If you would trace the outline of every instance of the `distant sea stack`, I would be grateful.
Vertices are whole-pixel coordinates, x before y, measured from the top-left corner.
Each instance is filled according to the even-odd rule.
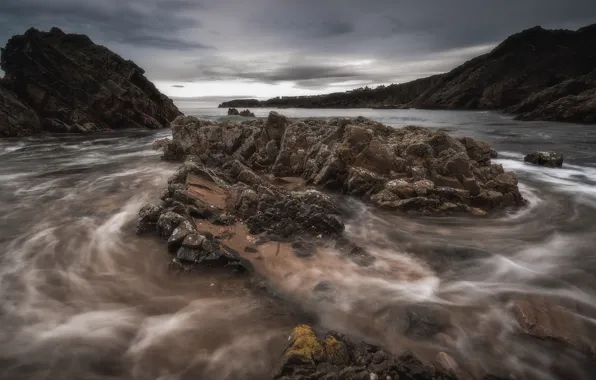
[[[490,52],[473,59],[447,73],[436,75],[406,83],[381,86],[373,89],[362,88],[346,92],[313,96],[281,97],[260,101],[253,99],[243,99],[222,103],[219,107],[340,108],[411,108],[434,109],[500,110],[517,115],[520,120],[546,120],[583,123],[596,123],[596,24],[575,31],[565,30],[547,30],[540,27],[531,28],[509,37]]]
[[[93,43],[88,36],[77,34],[67,34],[58,28],[53,28],[47,33],[31,28],[22,35],[13,36],[1,51],[1,68],[6,74],[0,81],[0,137],[21,136],[44,132],[88,132],[135,127],[155,129],[167,127],[170,121],[181,114],[170,98],[162,94],[144,75],[144,70],[131,61],[126,60],[104,47]]]

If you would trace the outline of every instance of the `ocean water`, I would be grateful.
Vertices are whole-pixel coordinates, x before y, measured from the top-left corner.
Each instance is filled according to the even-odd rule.
[[[507,115],[489,112],[351,109],[345,110],[277,109],[288,117],[367,117],[392,126],[420,125],[444,130],[459,136],[472,136],[489,142],[499,153],[498,163],[517,173],[528,207],[484,219],[461,217],[433,218],[381,212],[355,199],[344,198],[345,207],[353,208],[355,217],[347,221],[347,234],[377,258],[372,268],[361,268],[332,255],[305,261],[296,257],[282,257],[266,274],[287,296],[280,299],[253,292],[246,280],[215,273],[174,277],[167,269],[168,256],[164,244],[151,237],[137,237],[134,233],[137,211],[145,204],[156,200],[177,165],[161,161],[151,142],[170,135],[169,131],[132,130],[94,135],[57,135],[0,140],[0,314],[0,379],[270,379],[292,326],[307,319],[326,329],[334,329],[383,346],[396,353],[408,348],[431,361],[439,351],[449,352],[471,375],[481,378],[486,372],[515,375],[515,379],[587,379],[594,375],[593,361],[562,346],[523,337],[511,312],[514,300],[526,297],[554,297],[586,325],[586,331],[595,331],[596,297],[596,127],[546,122],[520,122]],[[403,334],[407,306],[422,303],[449,319],[451,327],[440,339],[412,339]],[[537,150],[552,150],[565,154],[565,167],[558,169],[542,168],[523,163],[524,154]],[[179,100],[178,105],[187,114],[213,120],[230,118],[225,110]],[[311,289],[321,280],[332,282],[337,290],[337,302],[323,304],[312,301]],[[257,117],[266,117],[270,109],[253,109]]]

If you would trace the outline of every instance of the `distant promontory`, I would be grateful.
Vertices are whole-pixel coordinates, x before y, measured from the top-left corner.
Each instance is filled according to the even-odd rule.
[[[311,96],[279,97],[261,101],[254,99],[240,99],[222,103],[218,107],[327,108],[387,108],[391,109],[410,108],[430,109],[499,110],[514,114],[520,120],[547,120],[582,123],[596,123],[596,23],[576,31],[564,30],[551,30],[535,27],[510,36],[490,52],[470,60],[447,73],[435,75],[401,84],[394,84],[372,88],[361,88],[345,92]]]

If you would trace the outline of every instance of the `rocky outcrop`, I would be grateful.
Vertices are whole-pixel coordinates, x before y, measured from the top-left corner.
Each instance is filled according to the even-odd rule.
[[[562,167],[563,163],[563,155],[558,153],[552,152],[543,152],[539,151],[541,152],[536,152],[529,154],[524,157],[524,161],[533,164],[541,166],[551,167],[553,168],[558,167]]]
[[[366,87],[347,92],[313,96],[275,98],[260,102],[253,99],[222,103],[220,107],[291,107],[316,108],[357,108],[361,107],[390,108],[463,109],[482,109],[503,110],[516,114],[521,120],[549,120],[588,123],[596,122],[596,84],[594,70],[596,66],[596,54],[592,48],[596,42],[596,25],[591,25],[575,31],[563,30],[546,30],[540,27],[535,27],[511,36],[487,54],[477,57],[446,73],[416,80],[408,83],[377,87],[373,89]]]
[[[11,91],[3,87],[0,82],[0,137],[12,137],[23,136],[38,133],[42,130],[40,121],[37,115],[33,109],[23,102]]]
[[[288,339],[288,346],[283,355],[277,374],[276,379],[285,380],[333,379],[340,380],[400,379],[435,380],[454,380],[458,378],[448,371],[440,370],[429,364],[421,361],[411,353],[406,352],[398,356],[394,356],[380,348],[361,342],[355,341],[344,335],[332,332],[327,333],[323,339],[318,338],[310,326],[304,325],[298,325],[291,333]],[[449,358],[445,362],[454,361],[444,353],[441,357]],[[454,372],[454,365],[444,365]]]
[[[376,257],[345,235],[343,218],[351,214],[333,193],[344,193],[388,209],[436,215],[463,213],[482,215],[490,210],[523,204],[515,175],[490,162],[494,154],[489,145],[469,137],[459,139],[446,134],[418,127],[394,129],[364,118],[323,120],[314,119],[294,120],[272,111],[266,119],[216,122],[189,117],[179,117],[171,124],[173,137],[156,142],[155,147],[164,150],[164,159],[185,161],[170,178],[159,203],[150,204],[140,209],[137,230],[138,234],[154,234],[164,242],[171,256],[170,266],[172,270],[185,272],[209,268],[237,273],[266,273],[262,266],[265,260],[276,260],[277,255],[293,255],[304,261],[328,253],[324,250],[332,249],[338,260],[348,260],[360,267],[373,267]],[[299,325],[292,333],[277,369],[276,378],[287,380],[320,379],[470,379],[447,352],[440,352],[432,366],[410,353],[394,355],[378,347],[330,331],[322,340],[307,325]],[[393,308],[387,313],[398,318],[405,337],[414,341],[433,339],[450,327],[450,317],[442,308],[423,303]],[[312,290],[316,302],[335,302],[336,293],[332,282],[319,281]],[[258,279],[257,290],[268,289],[267,281]],[[272,291],[283,298],[281,288]]]
[[[186,155],[196,155],[210,167],[223,166],[231,160],[238,160],[236,179],[250,185],[259,184],[259,173],[283,177],[301,177],[307,184],[323,189],[328,189],[359,197],[387,209],[430,214],[446,214],[457,212],[480,214],[492,209],[522,205],[524,201],[518,189],[516,174],[504,171],[501,165],[491,163],[491,149],[489,145],[469,137],[457,139],[444,133],[418,127],[395,129],[364,118],[348,119],[292,121],[272,111],[267,120],[254,120],[242,123],[205,121],[190,117],[178,117],[172,124],[173,140],[160,142],[166,159],[181,159]]]
[[[239,111],[235,108],[229,108],[228,111],[228,116],[236,116],[251,117],[255,117],[254,113],[250,112],[250,110],[246,109],[242,111]]]
[[[580,123],[596,123],[596,69],[590,73],[590,74],[566,80],[561,83],[545,89],[530,96],[520,103],[507,109],[508,112],[518,115],[516,119],[523,120],[532,120],[536,119]]]
[[[164,128],[180,113],[171,100],[159,92],[153,84],[143,75],[144,71],[131,61],[126,60],[102,46],[96,45],[85,35],[67,34],[57,28],[52,28],[50,32],[41,32],[33,28],[20,35],[13,36],[1,52],[1,67],[4,72],[2,96],[6,99],[6,90],[14,93],[21,104],[16,110],[33,109],[39,122],[21,112],[17,112],[9,127],[3,126],[4,135],[17,136],[41,131],[56,132],[90,132],[102,130],[134,127],[145,128]],[[22,122],[17,120],[26,117]]]

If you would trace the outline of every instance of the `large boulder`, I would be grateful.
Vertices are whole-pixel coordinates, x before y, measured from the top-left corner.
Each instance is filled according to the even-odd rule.
[[[538,152],[530,153],[524,157],[524,161],[533,164],[541,166],[551,167],[553,168],[558,167],[562,167],[563,163],[563,155],[558,153],[552,152],[548,152],[540,151]]]
[[[126,60],[102,46],[94,44],[86,35],[67,34],[56,27],[45,33],[31,27],[22,35],[13,36],[1,51],[1,67],[5,74],[2,85],[18,96],[19,102],[26,104],[37,113],[41,129],[30,115],[18,124],[22,127],[9,135],[25,135],[43,130],[54,132],[91,132],[106,129],[135,127],[155,129],[167,127],[170,121],[181,114],[171,100],[161,93],[144,75],[144,70],[131,61]],[[18,111],[14,117],[18,119],[23,113]],[[5,91],[1,95],[6,98]]]

